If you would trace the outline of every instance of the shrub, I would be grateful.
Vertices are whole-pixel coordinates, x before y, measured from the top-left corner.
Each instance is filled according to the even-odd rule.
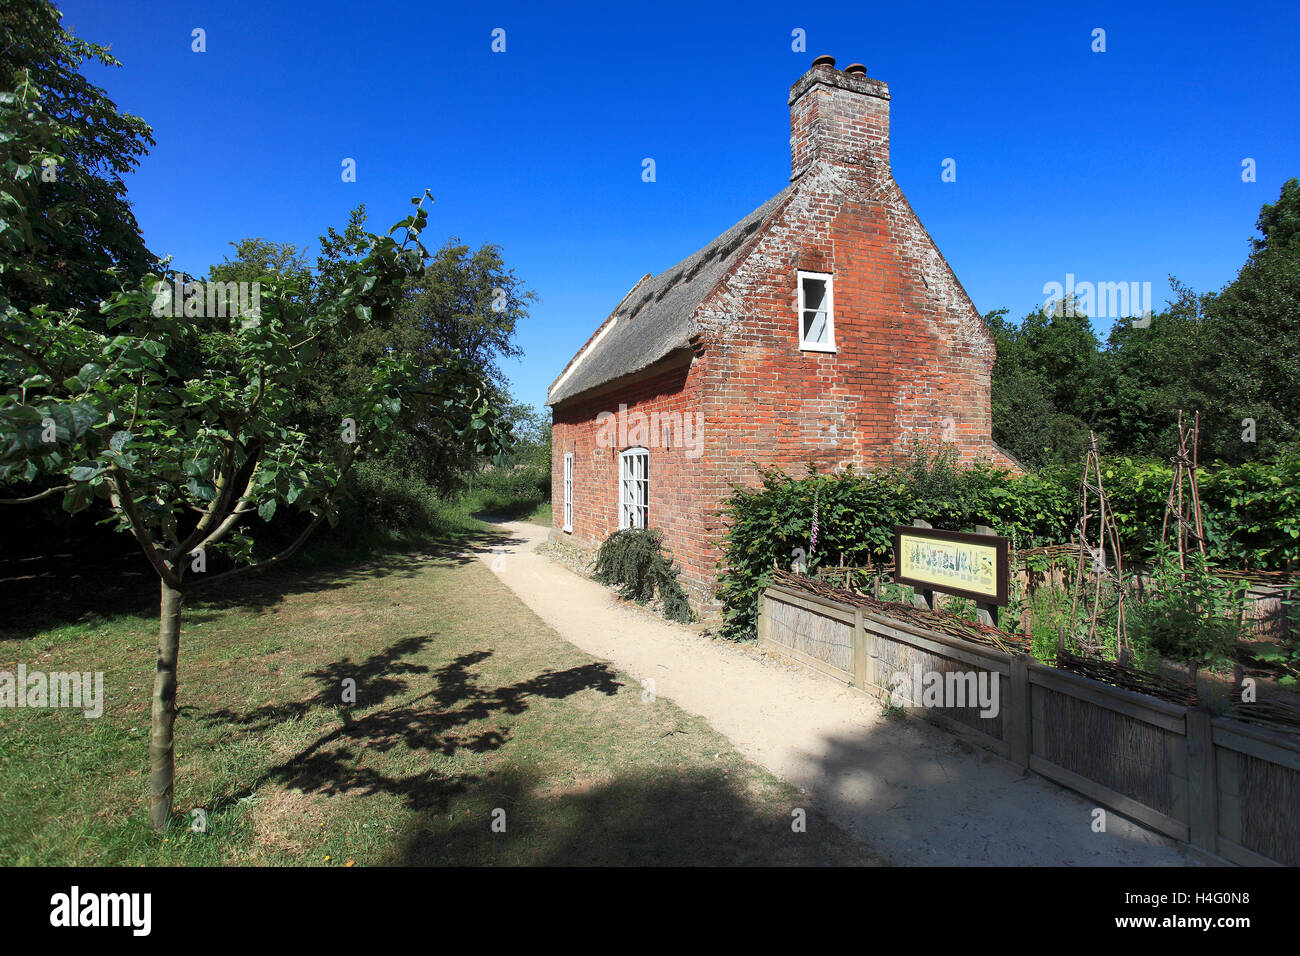
[[[1074,490],[1050,478],[1031,476],[1017,484],[1008,473],[985,466],[959,468],[950,449],[931,453],[921,450],[867,475],[848,470],[836,476],[814,474],[799,481],[775,469],[762,470],[756,490],[735,486],[722,511],[726,519],[718,594],[723,604],[723,635],[734,638],[751,636],[755,628],[757,595],[766,587],[773,564],[789,568],[795,549],[805,550],[808,570],[841,561],[853,567],[892,560],[894,528],[921,518],[940,528],[964,528],[984,523],[1000,533],[1015,536],[1020,547],[1032,547],[1067,539],[1072,522]],[[812,546],[811,527],[814,497],[818,508],[818,541]]]
[[[423,530],[436,525],[442,508],[442,502],[431,484],[410,475],[399,473],[383,462],[372,463],[363,461],[354,468],[346,487],[346,500],[350,503],[345,511],[343,520],[362,526],[378,526],[390,531]]]
[[[551,479],[550,466],[548,462],[544,464],[535,463],[486,468],[467,478],[464,496],[467,510],[509,514],[529,513],[551,497]]]
[[[958,468],[951,451],[915,449],[911,455],[866,475],[849,470],[837,475],[811,474],[798,480],[776,469],[761,470],[758,488],[734,486],[721,511],[726,522],[722,543],[718,595],[723,604],[723,634],[736,639],[754,634],[758,595],[767,585],[773,563],[790,568],[795,548],[805,550],[808,569],[841,561],[851,566],[892,561],[893,528],[920,518],[940,528],[959,530],[982,524],[1028,548],[1070,541],[1077,519],[1077,496],[1083,466],[1057,467],[1019,477],[987,465]],[[1300,457],[1269,463],[1203,467],[1198,475],[1210,563],[1233,568],[1283,569],[1300,561]],[[1168,464],[1118,459],[1103,460],[1103,480],[1116,520],[1126,567],[1150,562],[1156,554],[1173,471]],[[814,499],[818,510],[818,541],[813,545],[811,531]]]
[[[623,596],[644,605],[658,595],[666,618],[681,622],[690,622],[693,618],[687,597],[678,580],[679,570],[662,547],[662,532],[658,529],[624,529],[611,534],[601,545],[596,559],[594,577],[601,583],[618,586]]]
[[[1229,660],[1240,632],[1239,620],[1244,609],[1246,586],[1233,584],[1214,575],[1202,556],[1194,552],[1187,556],[1185,569],[1180,567],[1176,553],[1162,551],[1151,571],[1151,589],[1139,600],[1133,602],[1129,622],[1129,636],[1136,648],[1144,644],[1152,651],[1167,658],[1213,665]]]

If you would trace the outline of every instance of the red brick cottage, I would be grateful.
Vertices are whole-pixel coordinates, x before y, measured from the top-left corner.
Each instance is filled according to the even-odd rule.
[[[856,65],[836,71],[832,57],[822,57],[790,88],[792,173],[788,187],[704,248],[658,276],[647,275],[635,285],[552,383],[547,400],[553,411],[553,538],[591,550],[619,527],[659,527],[682,570],[682,582],[699,610],[710,608],[721,524],[715,514],[731,483],[755,483],[758,463],[801,473],[810,460],[822,471],[878,464],[916,440],[952,442],[963,461],[1007,461],[991,440],[990,375],[995,348],[980,315],[894,181],[889,166],[889,88]]]

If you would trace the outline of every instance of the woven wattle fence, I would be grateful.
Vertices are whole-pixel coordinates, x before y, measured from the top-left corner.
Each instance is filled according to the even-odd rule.
[[[1055,667],[1118,687],[1187,706],[1195,706],[1200,702],[1196,690],[1191,683],[1161,676],[1118,663],[1093,657],[1081,657],[1066,652],[1058,651],[1055,661]]]
[[[955,637],[998,649],[1006,653],[1029,651],[1030,641],[1026,636],[1008,633],[992,626],[965,620],[948,613],[919,608],[912,605],[879,600],[865,594],[810,577],[793,573],[779,568],[773,570],[773,583],[779,584],[820,596],[854,607],[862,607]]]
[[[759,646],[932,722],[1033,772],[1079,792],[1103,806],[1226,861],[1244,865],[1300,865],[1300,734],[1282,732],[1282,722],[1291,717],[1276,706],[1239,705],[1252,721],[1214,716],[1197,702],[1192,685],[1105,661],[1062,655],[1059,668],[1042,665],[1027,654],[1028,639],[940,612],[882,600],[809,577],[779,570],[759,601]],[[971,687],[998,683],[998,712],[970,705],[970,700],[926,701],[915,685],[916,674],[969,681]]]

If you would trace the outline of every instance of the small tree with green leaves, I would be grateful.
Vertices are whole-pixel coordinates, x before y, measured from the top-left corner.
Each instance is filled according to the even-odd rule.
[[[76,310],[61,313],[40,305],[27,311],[0,300],[0,382],[0,484],[45,483],[46,487],[4,503],[36,502],[59,495],[68,512],[104,506],[119,529],[134,536],[161,582],[157,670],[153,688],[150,754],[150,816],[155,829],[163,830],[171,816],[174,787],[173,737],[182,603],[186,594],[288,559],[323,521],[335,522],[339,483],[356,460],[381,448],[403,407],[417,395],[427,408],[438,409],[447,440],[469,439],[479,453],[492,453],[505,438],[482,375],[466,360],[419,370],[407,355],[385,355],[372,364],[331,442],[322,443],[294,424],[297,395],[312,385],[306,376],[322,335],[354,334],[398,309],[405,281],[423,270],[428,254],[418,239],[428,217],[420,198],[413,213],[384,237],[369,235],[365,258],[345,264],[338,295],[326,303],[307,296],[301,277],[264,277],[254,309],[216,314],[174,307],[172,276],[148,276],[135,288],[115,295],[101,307],[109,331]],[[311,513],[306,527],[284,551],[257,564],[251,561],[252,540],[241,524],[255,514],[265,521],[285,506]]]
[[[123,114],[76,70],[87,57],[115,66],[107,49],[82,42],[61,28],[58,11],[45,0],[15,0],[0,9],[0,486],[6,489],[0,505],[60,500],[69,513],[100,506],[119,529],[132,534],[161,581],[160,625],[151,719],[150,817],[157,830],[167,826],[175,790],[173,748],[181,611],[185,593],[288,559],[325,520],[334,522],[340,482],[357,458],[381,447],[408,401],[423,405],[422,429],[431,440],[466,441],[478,454],[495,450],[505,437],[482,373],[465,357],[445,354],[419,367],[401,351],[385,351],[355,370],[335,441],[307,431],[294,411],[301,394],[311,388],[312,364],[325,339],[345,346],[371,324],[391,325],[412,279],[423,274],[430,256],[418,239],[427,219],[423,201],[385,237],[357,232],[351,255],[333,257],[330,296],[311,295],[309,274],[300,269],[252,279],[261,285],[249,302],[223,291],[180,285],[181,302],[173,301],[181,275],[153,275],[120,179],[152,140],[142,120]],[[251,563],[252,542],[242,524],[254,514],[267,521],[283,506],[311,514],[299,536],[282,552],[259,564]]]

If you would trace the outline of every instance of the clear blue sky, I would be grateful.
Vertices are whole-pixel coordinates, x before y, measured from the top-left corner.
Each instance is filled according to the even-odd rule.
[[[127,183],[149,247],[197,275],[225,256],[229,242],[248,235],[307,245],[364,201],[379,232],[409,211],[409,198],[428,186],[436,198],[427,245],[454,236],[501,244],[508,262],[541,298],[517,336],[526,357],[506,366],[519,399],[541,405],[549,382],[636,280],[682,259],[783,188],[789,177],[787,89],[821,52],[835,55],[841,68],[857,60],[892,88],[892,172],[981,312],[1006,306],[1017,319],[1041,302],[1043,285],[1073,272],[1079,281],[1151,281],[1161,303],[1172,273],[1199,291],[1222,287],[1243,263],[1260,205],[1276,199],[1283,180],[1300,174],[1299,3],[1032,4],[736,4],[730,13],[705,3],[572,6],[280,0],[63,0],[65,22],[87,39],[111,44],[122,70],[87,69],[121,106],[152,123],[157,145]],[[206,30],[207,53],[191,53],[191,30]],[[357,182],[340,181],[344,157],[357,159]],[[492,29],[506,30],[506,53],[491,52]],[[1257,183],[1242,183],[1241,162],[1257,161]],[[808,52],[791,51],[793,29],[806,30]],[[1106,29],[1106,53],[1092,53],[1092,30]],[[657,182],[640,179],[645,156],[656,159]],[[941,163],[956,159],[957,182],[941,182]]]

